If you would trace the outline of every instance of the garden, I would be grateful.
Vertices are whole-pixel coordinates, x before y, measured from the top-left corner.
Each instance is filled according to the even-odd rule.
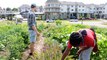
[[[35,60],[60,60],[63,52],[64,52],[65,49],[67,45],[67,42],[71,33],[74,31],[78,31],[80,29],[91,28],[91,27],[95,29],[97,35],[98,41],[99,52],[95,54],[94,51],[91,56],[91,60],[107,60],[107,28],[101,28],[92,26],[77,24],[72,24],[66,21],[58,20],[57,20],[53,23],[47,23],[44,21],[40,21],[36,22],[38,23],[37,27],[40,33],[41,32],[43,34],[44,40],[44,46],[42,51],[41,54],[39,54],[35,53]],[[29,39],[29,35],[28,30],[27,23],[24,23],[16,25],[15,22],[9,21],[2,21],[4,22],[0,22],[0,60],[21,60],[22,56],[22,52],[23,52],[27,49],[29,44],[30,44]],[[70,54],[69,55],[65,60],[73,60],[73,58],[72,58],[75,54],[77,50],[74,46],[73,49],[72,49]],[[27,60],[31,60],[33,59],[29,59]]]

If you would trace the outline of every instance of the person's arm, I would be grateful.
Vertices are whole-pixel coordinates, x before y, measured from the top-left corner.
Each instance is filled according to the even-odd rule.
[[[62,60],[64,60],[69,53],[71,49],[72,48],[69,48],[67,47],[63,54],[63,55],[61,59]]]
[[[39,33],[36,26],[34,26],[36,25],[32,23],[34,23],[33,20],[33,15],[31,15],[33,14],[29,15],[29,27],[30,25],[32,29],[39,35]]]
[[[37,29],[38,28],[33,25],[32,28],[39,36],[40,34]]]
[[[83,51],[90,48],[91,47],[83,47],[79,49],[76,54],[78,55]]]

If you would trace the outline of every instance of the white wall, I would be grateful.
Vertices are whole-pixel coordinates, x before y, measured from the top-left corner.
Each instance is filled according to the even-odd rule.
[[[60,12],[65,13],[63,12],[67,12],[67,5],[63,4],[61,4],[60,7]]]
[[[81,13],[86,13],[87,9],[86,11],[86,6],[79,5],[78,8],[78,12]]]
[[[105,8],[105,14],[107,14],[107,3],[104,8]]]
[[[81,7],[77,6],[78,12],[79,13],[85,13],[89,12],[89,9],[85,6],[83,7],[82,5]],[[60,9],[61,12],[67,12],[67,7],[68,9],[67,5],[63,4],[61,4]],[[71,13],[75,12],[73,13],[77,12],[75,10],[75,5],[69,5],[70,10],[69,8],[70,13]],[[73,12],[72,10],[73,8]],[[73,6],[73,7],[72,8],[72,6]]]
[[[96,11],[96,7],[93,5],[92,4],[89,8],[89,13],[95,13]]]
[[[70,11],[71,13],[75,12],[75,5],[70,5]],[[73,12],[72,10],[73,8]],[[73,6],[73,7],[72,8],[72,6]]]

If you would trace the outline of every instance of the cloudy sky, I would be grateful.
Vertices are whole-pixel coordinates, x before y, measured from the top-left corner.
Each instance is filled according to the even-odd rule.
[[[25,4],[32,5],[30,4],[34,3],[39,6],[44,5],[45,5],[46,0],[0,0],[0,7],[4,8],[8,7],[12,7],[11,8],[22,6],[20,5]],[[86,4],[92,4],[90,3],[99,4],[107,3],[107,0],[58,0],[60,1],[64,1],[77,2],[82,2]]]

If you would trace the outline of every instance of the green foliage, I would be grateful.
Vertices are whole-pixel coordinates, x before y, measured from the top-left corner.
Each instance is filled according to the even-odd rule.
[[[92,54],[92,60],[107,60],[107,54],[106,56],[107,52],[107,36],[106,38],[107,34],[107,29],[105,28],[101,28],[93,27],[97,33],[98,43],[97,41],[99,49],[100,50],[97,54],[93,53]]]
[[[90,18],[90,14],[87,14],[86,18]]]
[[[56,25],[61,25],[62,22],[60,20],[56,20]]]
[[[74,31],[76,31],[80,29],[86,28],[90,28],[90,26],[80,25],[78,24],[74,25],[64,24],[66,25],[63,24],[59,26],[55,25],[49,25],[45,31],[44,34],[45,37],[48,38],[49,38],[50,36],[51,40],[55,40],[59,42],[62,48],[62,53],[64,51],[67,45],[67,41],[69,40],[69,35]],[[91,59],[94,60],[107,60],[106,55],[107,57],[106,53],[107,55],[107,50],[106,52],[107,48],[107,39],[106,41],[107,37],[106,38],[107,34],[107,29],[105,28],[92,27],[95,29],[97,35],[98,41],[98,46],[100,50],[97,54],[93,53],[92,54]],[[74,48],[71,50],[71,55],[75,55],[76,51],[78,50]]]
[[[16,25],[12,22],[3,22],[1,23],[0,21],[0,34],[1,32],[0,37],[0,51],[5,51],[7,49],[8,50],[10,54],[8,58],[10,60],[20,59],[21,57],[21,52],[25,50],[25,49],[28,45],[29,44],[28,35],[28,31],[26,30],[28,30],[25,24],[21,25]]]
[[[61,60],[62,55],[60,45],[57,41],[53,40],[50,41],[50,38],[45,38],[44,46],[42,50],[41,54],[37,54],[39,53],[35,52],[34,60]],[[29,58],[29,60],[30,60],[30,59]]]
[[[58,25],[50,25],[50,28],[49,26],[45,32],[44,31],[44,36],[48,38],[49,37],[52,39],[50,40],[55,40],[59,42],[62,46],[63,51],[66,47],[67,43],[67,42],[69,39],[70,34],[74,31],[76,31],[83,28],[88,28],[90,26],[78,25],[80,24],[75,25],[71,25],[65,24],[67,25],[56,26]],[[74,54],[73,52],[72,54]],[[73,50],[73,49],[72,48],[72,50]],[[74,50],[75,50],[75,49],[74,48]]]
[[[45,38],[45,43],[43,51],[41,55],[35,54],[35,59],[41,60],[45,59],[43,60],[60,60],[60,59],[62,55],[62,53],[65,49],[67,45],[67,42],[69,39],[70,34],[74,31],[78,31],[79,29],[90,28],[90,26],[87,26],[78,24],[74,25],[70,24],[62,24],[62,23],[59,19],[58,21],[57,19],[56,24],[43,24],[43,23],[38,25],[37,27],[39,31],[43,33],[43,34],[46,39]],[[0,59],[6,58],[3,60],[8,60],[6,59],[12,60],[16,60],[16,59],[20,60],[22,52],[23,52],[28,45],[29,44],[28,35],[29,37],[28,33],[27,29],[28,31],[28,29],[26,24],[15,25],[13,22],[0,22],[0,53],[1,51],[4,52],[5,50],[6,54],[6,57],[1,57],[1,56],[0,54]],[[93,53],[92,52],[91,59],[92,60],[107,60],[107,36],[106,38],[107,34],[107,29],[105,28],[92,27],[95,29],[97,35],[98,41],[98,46],[100,51],[97,54]],[[70,54],[71,56],[69,56],[65,59],[67,60],[71,60],[72,56],[76,53],[77,49],[73,47],[73,49],[72,49]]]
[[[43,24],[38,25],[37,29],[38,29],[39,32],[41,32],[46,28],[45,25],[46,24],[41,23]]]

